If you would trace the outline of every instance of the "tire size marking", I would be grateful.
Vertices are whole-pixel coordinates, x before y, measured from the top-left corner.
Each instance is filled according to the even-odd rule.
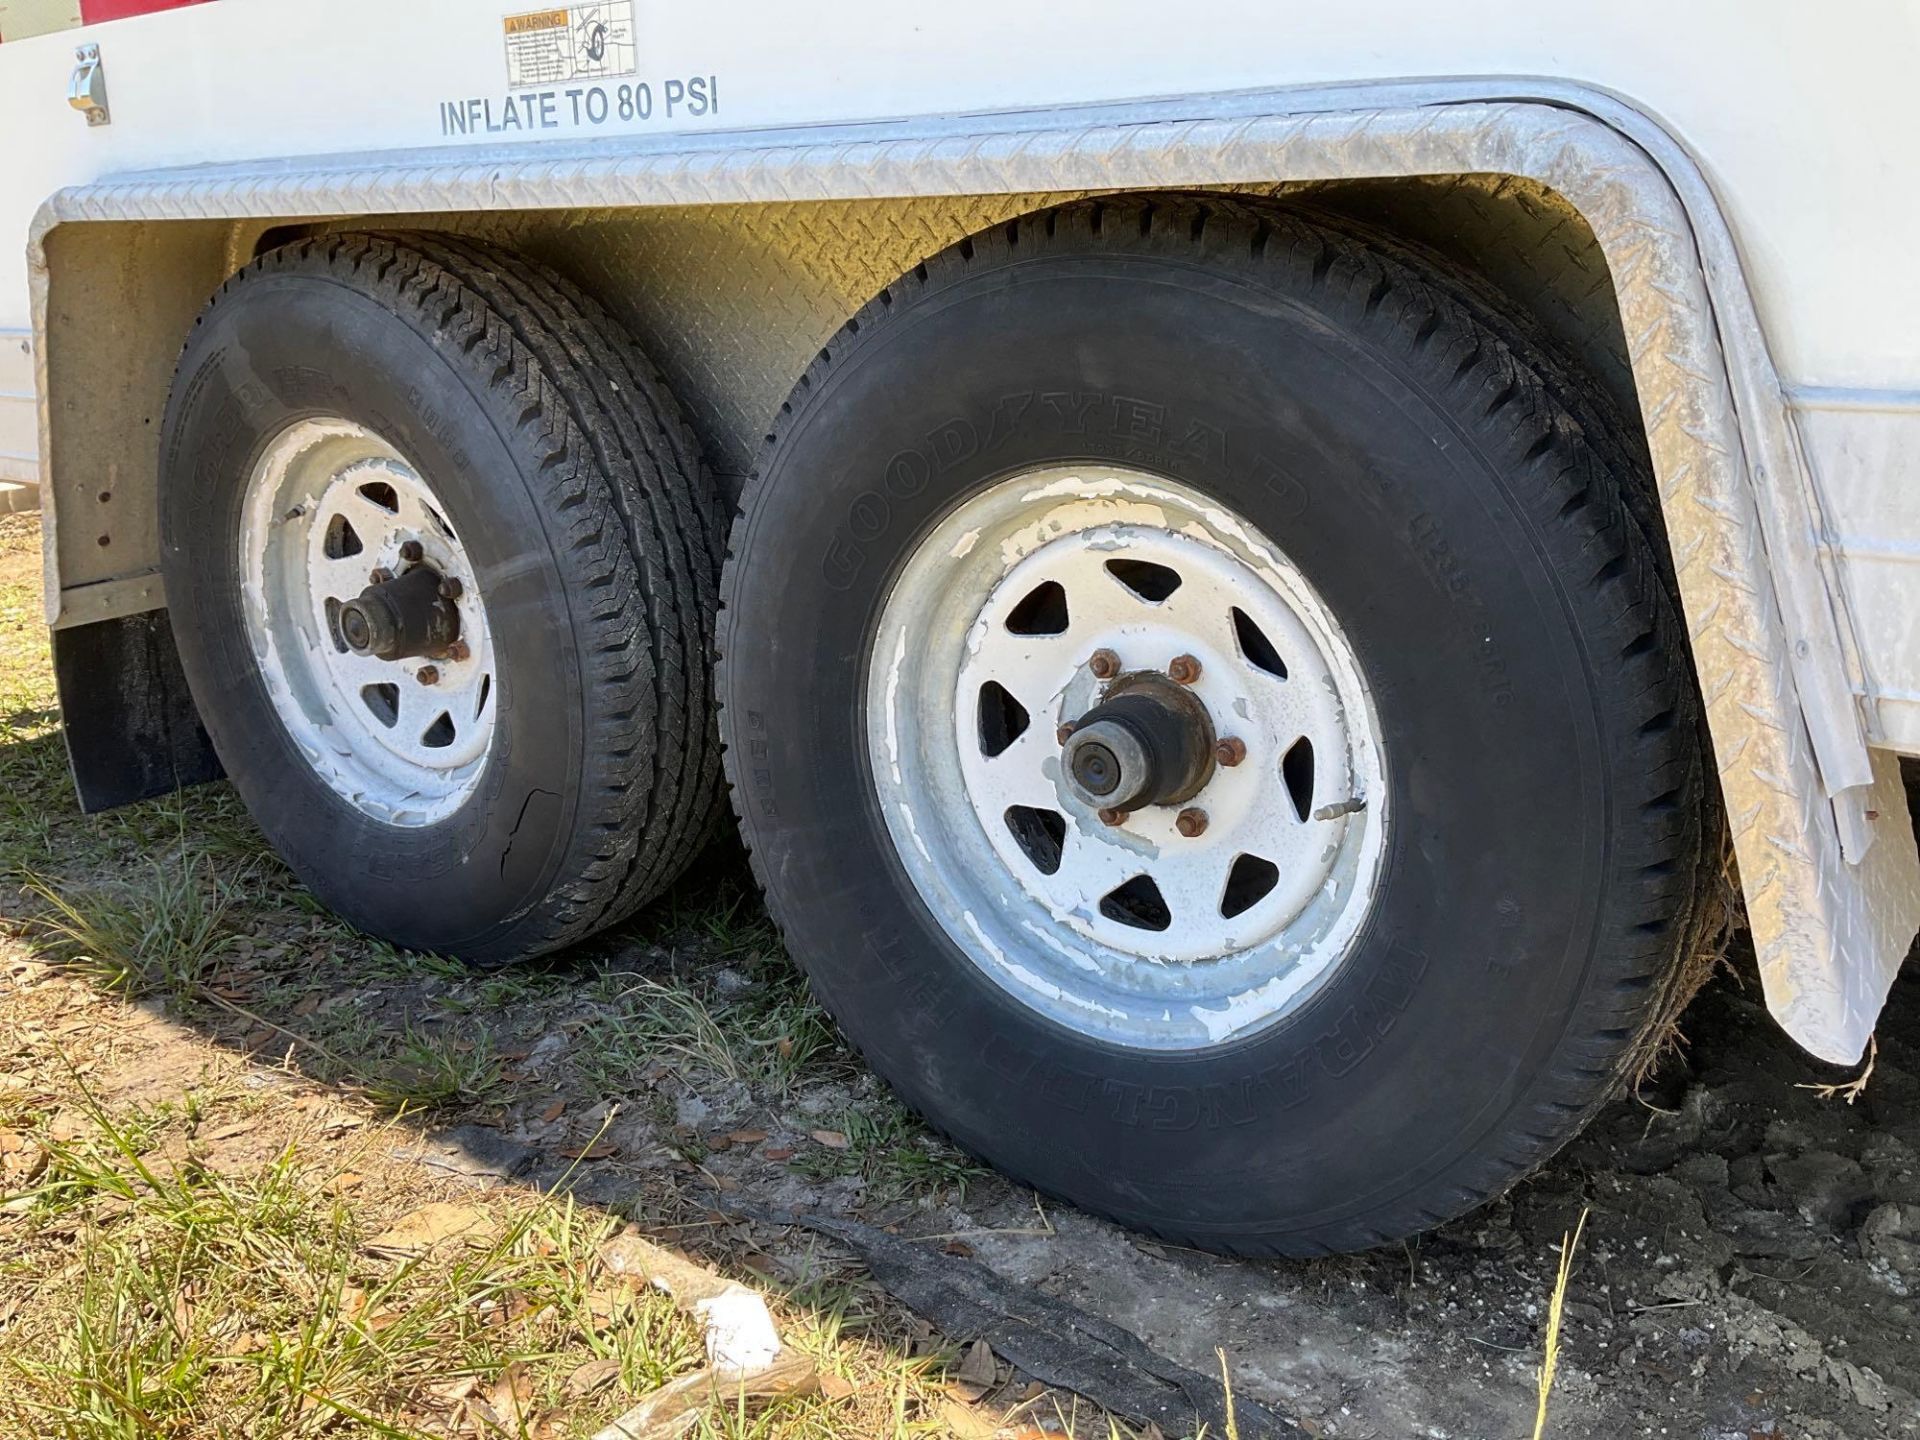
[[[1413,517],[1406,529],[1410,549],[1438,591],[1447,602],[1455,606],[1482,635],[1482,645],[1474,663],[1482,691],[1498,709],[1513,705],[1515,696],[1509,667],[1496,641],[1486,608],[1474,585],[1470,569],[1456,557],[1443,532],[1443,526],[1430,514],[1423,511]]]
[[[778,818],[779,810],[775,797],[772,771],[769,765],[770,751],[764,714],[750,708],[746,713],[748,768],[753,803],[763,817],[769,819]]]
[[[505,94],[496,100],[492,95],[461,97],[438,101],[438,132],[444,137],[522,135],[544,131],[588,130],[609,126],[633,126],[658,120],[693,119],[720,115],[718,75],[708,74],[657,81],[637,81],[603,85],[556,87]]]

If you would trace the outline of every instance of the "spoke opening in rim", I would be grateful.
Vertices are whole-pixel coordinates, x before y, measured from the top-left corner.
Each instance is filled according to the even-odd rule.
[[[1252,853],[1237,856],[1230,870],[1220,902],[1220,914],[1225,918],[1231,918],[1247,911],[1273,891],[1279,880],[1279,869],[1273,862]]]
[[[1043,874],[1052,875],[1058,872],[1062,859],[1068,824],[1065,816],[1056,811],[1026,806],[1013,806],[1007,810],[1005,818],[1009,829],[1025,854]]]
[[[1171,567],[1145,560],[1126,558],[1114,558],[1107,561],[1104,568],[1116,579],[1143,600],[1157,604],[1169,598],[1182,585],[1182,576]]]
[[[1037,586],[1012,609],[1006,620],[1006,627],[1011,633],[1033,636],[1050,636],[1064,633],[1070,622],[1066,593],[1061,583],[1049,580]]]
[[[1256,622],[1242,609],[1236,606],[1232,610],[1233,623],[1242,656],[1256,668],[1282,679],[1288,678],[1288,669],[1275,646]]]
[[[357,532],[344,514],[336,514],[329,519],[324,545],[324,552],[329,559],[346,559],[363,552],[364,546]]]
[[[1283,758],[1281,768],[1287,792],[1298,818],[1304,823],[1311,817],[1313,810],[1315,767],[1313,746],[1310,738],[1302,736],[1288,749]]]
[[[1030,723],[1029,711],[998,681],[989,681],[980,688],[978,703],[978,724],[981,753],[989,758],[999,756],[1026,731]]]
[[[1139,929],[1158,932],[1170,928],[1172,921],[1171,912],[1157,884],[1150,875],[1140,874],[1116,887],[1103,897],[1099,907],[1102,914],[1118,923]]]
[[[362,687],[361,697],[369,712],[384,726],[391,728],[397,724],[399,717],[399,690],[396,683],[374,683]]]

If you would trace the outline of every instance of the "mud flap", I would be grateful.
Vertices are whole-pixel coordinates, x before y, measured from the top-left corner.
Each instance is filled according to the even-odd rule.
[[[161,609],[53,631],[52,649],[70,764],[82,811],[95,813],[222,777],[223,771],[200,720],[183,675],[166,610]]]

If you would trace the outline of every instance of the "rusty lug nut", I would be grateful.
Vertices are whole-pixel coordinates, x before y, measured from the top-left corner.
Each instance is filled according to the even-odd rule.
[[[417,540],[408,540],[401,544],[399,553],[402,560],[408,563],[418,563],[424,558],[424,550],[422,544]]]
[[[1229,768],[1237,766],[1244,761],[1247,751],[1245,742],[1237,737],[1227,737],[1219,740],[1215,748],[1215,757],[1218,764]]]
[[[442,579],[439,586],[439,594],[441,598],[449,600],[457,600],[463,594],[463,584],[458,577],[449,576]]]
[[[1185,838],[1196,838],[1205,832],[1208,824],[1208,817],[1205,811],[1196,807],[1190,807],[1181,811],[1176,818],[1175,824],[1179,834]]]
[[[388,583],[394,578],[392,572],[384,567],[377,567],[370,572],[370,583],[376,585]]]
[[[1057,743],[1064,745],[1074,732],[1076,727],[1071,723],[1063,723],[1057,728],[1056,735]]]
[[[1089,669],[1096,679],[1107,680],[1114,678],[1120,671],[1120,659],[1112,649],[1102,648],[1094,652],[1088,662]]]
[[[1112,827],[1117,827],[1125,824],[1129,817],[1129,812],[1115,808],[1109,807],[1098,810],[1098,817],[1103,824]]]
[[[441,675],[436,665],[429,664],[421,667],[416,673],[415,679],[421,684],[430,686],[438,683]]]
[[[467,661],[471,656],[471,651],[468,643],[459,639],[451,643],[447,650],[447,658],[455,663]]]
[[[1180,685],[1191,685],[1197,681],[1201,672],[1201,664],[1197,658],[1189,654],[1183,654],[1176,657],[1169,663],[1167,672],[1170,678]]]

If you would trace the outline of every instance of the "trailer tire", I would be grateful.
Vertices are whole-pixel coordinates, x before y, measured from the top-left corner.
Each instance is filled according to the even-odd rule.
[[[825,1005],[881,1075],[940,1130],[1025,1182],[1179,1244],[1247,1255],[1304,1255],[1383,1244],[1488,1200],[1555,1151],[1611,1091],[1649,1026],[1699,900],[1705,775],[1685,633],[1624,489],[1645,482],[1612,447],[1592,446],[1554,393],[1565,376],[1514,327],[1493,327],[1445,270],[1296,217],[1194,199],[1076,203],[979,234],[901,277],[825,346],[784,409],[744,495],[722,587],[719,693],[732,799],[773,916]],[[1110,713],[1117,684],[1154,692],[1222,757],[1196,793],[1153,759],[1165,729],[1140,731],[1155,798],[1097,817],[1070,737]],[[1314,840],[1273,871],[1326,876],[1275,938],[1235,951],[1235,888],[1178,847],[1295,833],[1238,818],[1292,802]],[[1319,737],[1303,803],[1272,739],[1297,722]],[[1272,721],[1244,697],[1305,678],[1303,720]],[[1134,867],[1169,885],[1062,890],[1078,846],[1099,886]],[[1212,973],[1267,954],[1273,981],[1210,990]],[[1128,562],[1139,611],[1100,577],[1106,555]],[[991,768],[1029,739],[1039,776]],[[1012,710],[979,678],[1003,656]]]
[[[553,950],[623,918],[667,885],[710,834],[721,792],[707,677],[722,525],[719,495],[671,395],[630,335],[562,277],[498,248],[448,236],[347,233],[306,239],[263,255],[226,282],[196,323],[180,361],[162,431],[160,513],[164,581],[184,670],[221,762],[271,843],[323,902],[359,928],[405,946],[490,965]]]

